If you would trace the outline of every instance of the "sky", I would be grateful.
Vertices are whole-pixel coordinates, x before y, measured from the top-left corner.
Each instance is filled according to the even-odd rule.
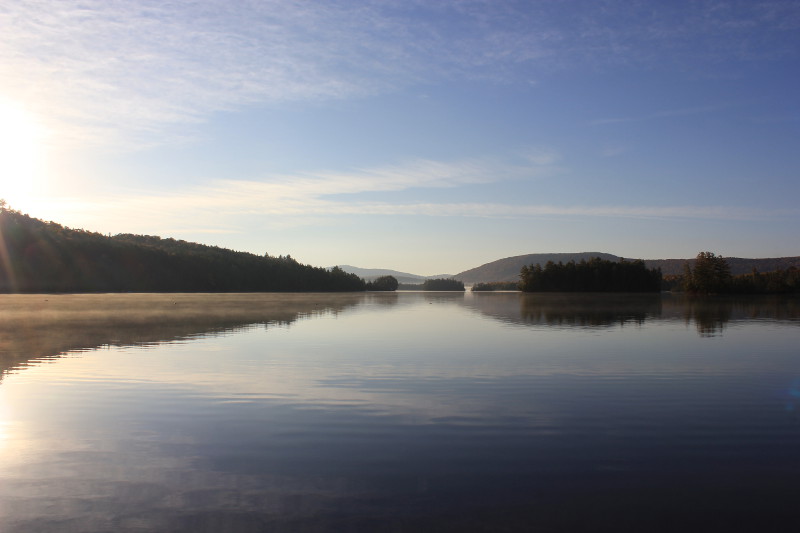
[[[260,254],[286,255],[315,266],[346,264],[367,268],[388,268],[423,275],[454,274],[503,257],[532,253],[598,251],[633,258],[689,258],[703,250],[734,257],[800,256],[800,3],[795,0],[692,1],[582,0],[377,0],[228,0],[146,1],[124,0],[0,0],[0,196],[13,208],[42,219],[105,234],[134,233],[176,238]]]

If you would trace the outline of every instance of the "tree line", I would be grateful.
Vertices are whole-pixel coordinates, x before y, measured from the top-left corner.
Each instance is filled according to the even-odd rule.
[[[450,278],[438,278],[436,279],[426,279],[422,285],[422,290],[429,291],[465,291],[465,287],[462,281]]]
[[[483,282],[475,283],[470,290],[474,292],[491,291],[500,291],[519,290],[519,282],[511,281],[497,281],[495,282]]]
[[[465,291],[465,287],[462,281],[451,278],[437,278],[435,279],[427,279],[422,283],[417,284],[411,283],[403,283],[399,284],[399,290],[420,291]]]
[[[683,275],[662,276],[659,268],[648,269],[642,260],[616,262],[594,258],[588,261],[557,263],[550,261],[543,267],[539,264],[523,267],[520,274],[519,289],[526,292],[637,292],[681,291],[693,294],[783,294],[800,292],[800,269],[793,266],[762,274],[754,268],[751,273],[734,276],[725,258],[708,251],[698,253],[693,262],[685,261]],[[502,282],[475,285],[472,290],[497,290]]]
[[[54,222],[45,222],[9,208],[0,200],[0,292],[203,292],[362,291],[367,288],[364,280],[337,267],[329,269],[302,264],[288,255],[275,257],[235,251],[168,238],[127,234],[108,236],[97,233],[67,228]]]
[[[700,252],[695,259],[693,267],[686,262],[683,275],[671,277],[665,282],[674,290],[683,290],[690,293],[699,294],[771,294],[794,293],[800,292],[800,270],[793,266],[788,268],[765,273],[760,273],[754,268],[751,273],[731,276],[730,267],[724,258],[711,252]]]
[[[661,269],[647,269],[643,260],[628,261],[623,259],[617,262],[595,257],[589,260],[573,261],[555,263],[549,260],[543,268],[540,264],[521,267],[519,289],[526,292],[659,292],[661,288]]]
[[[0,199],[0,292],[272,292],[398,290],[397,280],[390,275],[368,282],[337,267],[329,269],[302,264],[288,255],[272,257],[154,236],[123,234],[112,236],[68,228],[53,222],[45,222],[9,208]],[[800,270],[795,267],[764,273],[756,271],[732,277],[727,260],[710,252],[699,252],[692,267],[687,261],[682,275],[661,276],[661,269],[647,269],[641,260],[616,262],[597,258],[587,260],[529,265],[521,269],[519,282],[478,283],[472,290],[519,290],[530,292],[654,292],[661,290],[681,290],[696,294],[759,294],[800,292]],[[432,291],[465,291],[462,280],[428,279],[419,286],[403,287]]]

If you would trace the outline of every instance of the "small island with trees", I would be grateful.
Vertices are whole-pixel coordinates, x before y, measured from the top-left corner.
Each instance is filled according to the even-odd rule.
[[[595,258],[588,261],[582,260],[578,263],[574,261],[554,263],[550,260],[543,268],[540,264],[523,267],[520,273],[519,289],[525,292],[659,292],[661,288],[661,269],[647,269],[643,260],[628,261],[623,259],[617,262]]]
[[[366,291],[396,291],[399,285],[398,280],[393,276],[388,275],[384,276],[381,276],[371,281],[367,281],[365,287]]]
[[[452,278],[438,278],[436,279],[428,279],[424,281],[421,288],[425,291],[465,291],[465,287],[463,282]]]
[[[453,278],[432,278],[430,279],[426,279],[423,283],[417,284],[406,283],[404,284],[399,284],[399,289],[407,291],[466,291],[465,284],[461,281]]]

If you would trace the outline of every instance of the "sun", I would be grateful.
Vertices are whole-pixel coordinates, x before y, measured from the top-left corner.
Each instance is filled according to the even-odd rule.
[[[0,97],[0,197],[6,200],[12,208],[27,203],[42,185],[45,157],[45,129],[25,107]]]

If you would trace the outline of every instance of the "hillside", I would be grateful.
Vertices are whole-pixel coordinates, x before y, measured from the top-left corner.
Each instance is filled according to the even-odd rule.
[[[183,241],[152,236],[122,234],[111,237],[91,232],[67,228],[53,222],[45,222],[0,205],[0,241],[2,253],[0,264],[0,292],[223,292],[344,291],[364,290],[366,284],[358,276],[339,270],[300,264],[290,257],[270,257]]]
[[[423,276],[387,269],[366,269],[347,265],[325,268],[301,264],[289,256],[270,257],[167,238],[127,234],[111,236],[69,228],[34,218],[0,205],[0,292],[267,292],[290,291],[357,291],[365,289],[365,279],[372,280],[380,276],[392,275],[402,284],[420,284],[427,279],[452,277],[468,284],[498,281],[518,281],[521,268],[528,265],[588,260],[595,257],[618,262],[620,257],[602,252],[530,254],[500,259],[454,275]],[[733,275],[748,274],[755,269],[763,273],[800,267],[800,256],[772,258],[726,258]],[[660,268],[664,275],[682,274],[685,262],[693,263],[693,259],[658,259],[645,261],[647,268]]]
[[[726,257],[725,259],[730,267],[732,275],[750,274],[754,268],[762,273],[773,272],[779,270],[785,270],[791,267],[800,268],[800,256],[794,256],[792,257],[764,258],[746,258]],[[645,260],[645,263],[648,268],[661,268],[663,275],[677,275],[683,273],[683,265],[688,261],[690,265],[693,265],[695,259],[658,259],[656,260]]]

